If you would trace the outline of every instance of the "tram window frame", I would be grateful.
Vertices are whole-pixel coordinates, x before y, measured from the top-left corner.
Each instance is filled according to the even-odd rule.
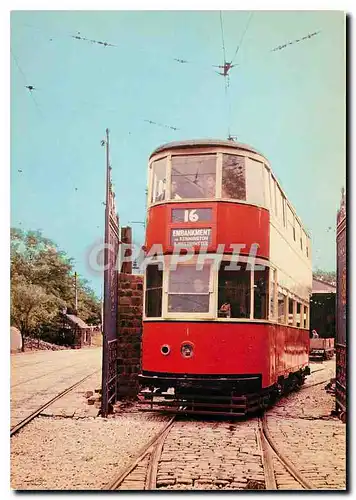
[[[240,270],[230,270],[225,268],[231,265],[231,261],[222,261],[220,265],[218,273],[217,294],[217,312],[216,316],[219,318],[225,318],[251,320],[251,276],[252,270],[249,269],[249,263],[239,262]],[[239,282],[238,278],[242,276],[242,272],[245,278]],[[222,309],[225,304],[229,304],[223,309]]]
[[[150,318],[158,318],[162,317],[163,293],[163,271],[160,267],[160,264],[150,264],[146,266],[145,281],[145,317]],[[153,304],[152,303],[150,296],[153,296],[152,292],[155,292],[160,289],[160,293],[156,294],[158,296],[158,300],[157,304],[158,308],[158,315],[156,310],[155,314],[151,314],[149,307]],[[154,270],[151,268],[156,268],[157,275],[153,277],[153,286],[150,286],[149,277],[149,273]],[[155,278],[158,279],[158,283],[155,283]]]
[[[268,312],[269,298],[269,277],[270,271],[269,267],[265,267],[265,269],[261,270],[253,270],[253,319],[267,320],[269,311]],[[256,313],[256,303],[257,305],[260,300],[260,313],[258,316]],[[256,282],[261,280],[262,282],[261,286]]]
[[[170,181],[169,192],[171,201],[180,200],[216,199],[217,195],[218,173],[217,167],[218,155],[215,151],[214,153],[209,153],[177,155],[172,155],[170,162]],[[197,195],[185,194],[192,186],[193,183]],[[183,173],[176,169],[180,168],[184,171],[185,167],[194,169],[194,171]],[[212,187],[208,185],[208,178],[214,178],[214,184],[212,193]],[[186,180],[179,185],[179,177],[184,177]],[[203,182],[201,187],[198,183],[198,180]],[[178,186],[173,190],[173,183]],[[211,170],[204,172],[205,168]],[[174,196],[172,191],[175,191]]]
[[[179,280],[174,283],[171,281],[172,277],[172,273],[176,273],[178,269],[186,271],[189,267],[188,277],[193,277],[193,270],[200,272],[200,271],[196,269],[196,262],[192,263],[178,263],[175,267],[175,269],[170,269],[166,279],[166,305],[168,317],[178,317],[187,315],[188,317],[191,315],[206,317],[211,314],[211,305],[213,290],[213,286],[212,263],[205,263],[202,270],[206,269],[206,275],[208,278],[208,282],[202,285],[206,287],[204,291],[190,290],[189,289],[190,284],[194,288],[194,283],[197,280],[203,281],[204,275],[197,276],[190,282],[181,282],[179,285]],[[208,297],[207,303],[208,307],[204,310],[187,310],[184,305],[195,302],[192,297],[196,295]],[[188,291],[171,291],[171,289],[182,284],[187,287],[188,284]],[[181,297],[182,301],[179,307],[169,307],[176,300],[176,297]],[[204,307],[204,301],[202,303]]]

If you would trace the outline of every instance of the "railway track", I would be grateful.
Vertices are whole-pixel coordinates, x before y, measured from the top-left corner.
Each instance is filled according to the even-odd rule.
[[[35,380],[46,377],[54,373],[58,373],[58,368],[53,369],[55,370],[48,371],[34,377],[23,380],[15,383],[10,386],[10,390],[21,385],[24,385]],[[78,365],[74,365],[71,363],[66,365],[62,366],[62,371],[69,367],[74,368]]]
[[[252,480],[244,487],[236,487],[236,489],[297,490],[318,490],[281,451],[272,437],[268,428],[267,414],[254,420],[257,422],[256,435],[262,455],[261,457],[264,477],[264,485],[259,481]],[[174,415],[160,432],[140,451],[139,455],[125,470],[121,475],[103,489],[108,490],[149,490],[162,489],[162,486],[157,487],[157,476],[162,465],[161,461],[163,448],[166,440],[173,427],[174,423],[178,421],[178,416]],[[305,390],[329,382],[329,378],[304,387],[300,390]],[[179,415],[180,422],[189,417]],[[188,475],[189,473],[189,464],[186,464]],[[240,421],[240,425],[244,425],[244,420]],[[192,483],[191,490],[196,489]],[[218,421],[215,428],[219,429]],[[197,464],[200,458],[196,456]],[[185,452],[189,454],[189,447]],[[176,483],[177,489],[181,488]],[[245,422],[247,424],[251,419]]]
[[[59,393],[48,401],[42,405],[21,421],[10,429],[10,438],[22,429],[35,418],[42,413],[43,409],[44,410],[56,401],[60,399],[70,392],[78,386],[87,379],[99,371],[100,370],[95,370],[95,371],[84,377],[69,387]]]
[[[148,490],[152,490],[156,488],[156,482],[159,460],[164,443],[167,436],[176,418],[174,415],[160,432],[149,441],[140,452],[138,457],[112,482],[102,489],[107,490],[125,490],[129,489]]]
[[[275,490],[280,489],[277,484],[276,479],[276,468],[272,453],[274,453],[274,455],[279,462],[292,479],[292,483],[288,477],[282,478],[282,482],[292,485],[294,479],[303,489],[310,490],[316,490],[317,488],[306,478],[303,475],[285,455],[281,451],[276,444],[271,435],[268,428],[267,418],[265,414],[263,417],[259,419],[259,429],[261,446],[263,454],[263,463],[265,476],[266,488],[268,490]]]
[[[237,489],[262,489],[271,490],[286,489],[283,485],[290,489],[296,489],[315,490],[316,488],[303,475],[284,455],[278,447],[272,437],[268,429],[267,418],[264,416],[256,420],[258,428],[256,428],[259,446],[262,452],[262,461],[264,478],[264,482],[251,480],[245,486]],[[173,416],[164,427],[140,452],[137,458],[112,482],[102,489],[107,490],[148,490],[165,489],[164,487],[157,488],[157,478],[159,469],[162,465],[162,451],[167,438],[177,420],[177,416]],[[218,430],[220,425],[226,425],[226,423],[216,422],[214,429]],[[189,454],[191,450],[187,447],[185,453]],[[186,473],[190,474],[189,466],[188,464]],[[230,461],[228,455],[225,460]],[[217,487],[213,489],[218,490],[222,488]],[[195,462],[199,461],[198,455]],[[197,489],[192,485],[192,490]],[[225,482],[221,480],[221,485]],[[279,462],[277,467],[276,460]],[[278,487],[282,484],[282,488]],[[293,481],[295,485],[293,488]]]

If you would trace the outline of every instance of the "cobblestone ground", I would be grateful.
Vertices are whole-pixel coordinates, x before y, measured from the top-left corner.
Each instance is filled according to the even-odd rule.
[[[101,347],[80,350],[31,352],[11,356],[11,427],[17,424],[46,402],[87,375],[101,369]],[[58,404],[63,406],[63,400]]]
[[[235,490],[265,488],[261,449],[259,444],[257,419],[230,424],[221,422],[194,421],[176,422],[165,443],[158,471],[157,486],[159,490]],[[305,388],[282,399],[267,413],[268,426],[271,434],[280,451],[298,468],[304,477],[318,489],[345,489],[346,456],[345,445],[346,427],[339,420],[329,415],[335,406],[334,397],[325,391],[324,386],[335,375],[335,359],[320,363],[311,363],[312,374],[308,377]],[[274,473],[278,489],[291,490],[302,490],[302,486],[295,480],[273,454]]]
[[[292,394],[278,402],[267,414],[268,427],[272,436],[278,447],[283,453],[317,489],[334,489],[338,490],[346,488],[346,425],[330,414],[335,407],[335,400],[333,395],[327,393],[324,388],[325,383]],[[311,370],[321,370],[309,376],[307,386],[333,377],[335,372],[335,359],[322,363],[311,364]],[[277,486],[281,489],[290,489],[295,485],[289,475],[278,465],[276,472]]]
[[[261,453],[258,438],[258,420],[254,420],[230,423],[224,422],[216,422],[196,420],[177,422],[168,436],[164,445],[158,471],[157,482],[157,489],[185,489],[189,490],[228,489],[240,490],[249,488],[253,485],[264,489],[265,485]]]

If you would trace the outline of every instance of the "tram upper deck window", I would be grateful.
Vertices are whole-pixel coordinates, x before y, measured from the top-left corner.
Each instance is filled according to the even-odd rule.
[[[164,158],[153,162],[152,167],[152,187],[151,202],[153,203],[165,200],[166,198],[167,184],[166,180],[167,176],[167,158]]]
[[[220,266],[218,288],[218,317],[235,318],[250,318],[250,310],[251,272],[244,263],[239,263],[240,269],[238,270],[229,270],[231,262],[223,261]]]
[[[222,197],[225,198],[241,200],[246,201],[246,181],[245,158],[242,156],[227,154],[223,154],[222,171]]]
[[[210,289],[210,264],[205,264],[201,270],[196,269],[196,265],[178,264],[176,269],[170,271],[168,289],[168,312],[185,313],[209,313]]]
[[[145,311],[146,317],[161,317],[162,313],[162,279],[163,275],[162,270],[159,269],[159,265],[153,265],[151,264],[147,266],[146,273],[146,288],[145,307]]]
[[[176,156],[172,156],[171,187],[171,199],[184,199],[215,198],[216,192],[216,155],[208,155]]]

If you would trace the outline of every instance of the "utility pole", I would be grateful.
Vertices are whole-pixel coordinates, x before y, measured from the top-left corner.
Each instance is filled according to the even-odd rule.
[[[78,307],[78,303],[77,286],[77,272],[75,272],[74,275],[74,279],[75,295],[75,307],[76,313],[77,315]]]

